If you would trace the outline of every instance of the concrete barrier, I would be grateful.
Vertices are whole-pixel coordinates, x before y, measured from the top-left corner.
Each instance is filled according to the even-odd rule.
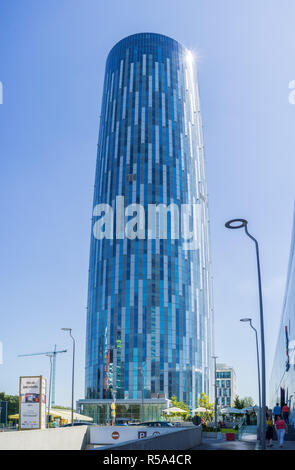
[[[184,428],[171,431],[168,433],[155,437],[151,437],[130,441],[120,444],[110,446],[106,446],[92,449],[93,450],[106,450],[110,451],[117,450],[119,451],[124,450],[188,450],[201,444],[202,438],[202,431],[201,426],[196,426],[194,427]]]
[[[136,426],[94,426],[90,426],[89,433],[89,444],[92,445],[106,445],[110,444],[112,445],[116,445],[135,440],[151,437],[153,437],[171,432],[176,429],[172,427],[158,427]]]
[[[85,449],[89,439],[89,429],[91,426],[76,426],[72,427],[57,428],[51,429],[17,431],[5,432],[0,432],[0,450],[81,450]]]

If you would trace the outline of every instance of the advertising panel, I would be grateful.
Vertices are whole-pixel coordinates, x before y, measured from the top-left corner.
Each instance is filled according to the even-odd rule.
[[[20,430],[25,429],[36,429],[45,428],[46,424],[45,422],[46,418],[46,379],[41,376],[36,376],[34,377],[20,377],[20,390],[19,394],[20,398],[19,427]]]

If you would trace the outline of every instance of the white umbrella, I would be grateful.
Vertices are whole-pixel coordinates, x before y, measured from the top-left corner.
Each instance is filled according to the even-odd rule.
[[[162,411],[165,413],[187,413],[187,411],[179,408],[177,407],[173,407],[165,409]]]
[[[67,409],[50,408],[50,415],[51,415],[65,419],[69,421],[67,422],[71,422],[71,410]],[[73,418],[74,416],[74,421],[87,421],[92,422],[93,420],[93,418],[74,412]],[[47,414],[47,409],[46,412]]]
[[[243,411],[239,409],[235,408],[227,407],[229,408],[225,408],[221,409],[221,413],[224,414],[243,414]]]
[[[206,408],[202,407],[198,407],[198,408],[192,410],[192,412],[198,413],[201,412],[206,412]]]
[[[259,411],[259,408],[256,404],[255,406],[243,408],[241,411],[244,413],[246,413],[248,411],[252,412],[255,411]]]
[[[199,407],[197,408],[192,410],[193,413],[200,413],[204,412],[203,413],[207,412],[208,413],[212,413],[213,411],[214,410],[210,410],[203,407]]]

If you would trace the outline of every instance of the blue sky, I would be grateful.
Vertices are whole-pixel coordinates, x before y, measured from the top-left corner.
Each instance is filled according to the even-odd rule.
[[[157,0],[144,1],[56,0],[0,0],[0,80],[3,84],[4,101],[0,108],[0,208],[2,221],[0,235],[0,304],[1,326],[0,339],[3,343],[4,363],[0,367],[0,390],[17,394],[19,375],[49,374],[49,358],[17,358],[17,354],[51,350],[56,343],[62,349],[71,347],[70,339],[59,328],[71,326],[77,340],[76,399],[83,397],[86,306],[91,213],[98,129],[105,61],[108,52],[117,41],[130,34],[147,31],[167,34],[193,50],[198,58],[199,78],[205,139],[210,207],[215,315],[215,344],[219,361],[233,366],[236,370],[239,395],[257,397],[254,336],[248,326],[240,323],[239,318],[250,315],[258,326],[258,305],[254,247],[241,231],[225,231],[224,223],[228,218],[241,217],[249,219],[249,229],[260,241],[265,310],[266,346],[268,374],[271,366],[279,324],[289,252],[294,194],[295,106],[288,103],[288,83],[295,78],[295,4],[293,0]],[[57,364],[56,403],[65,405],[71,402],[71,352],[59,356]]]

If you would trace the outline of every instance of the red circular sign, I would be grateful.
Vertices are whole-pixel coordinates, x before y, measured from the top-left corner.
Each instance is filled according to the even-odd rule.
[[[112,433],[112,438],[115,440],[117,440],[120,436],[119,432],[115,431]]]

